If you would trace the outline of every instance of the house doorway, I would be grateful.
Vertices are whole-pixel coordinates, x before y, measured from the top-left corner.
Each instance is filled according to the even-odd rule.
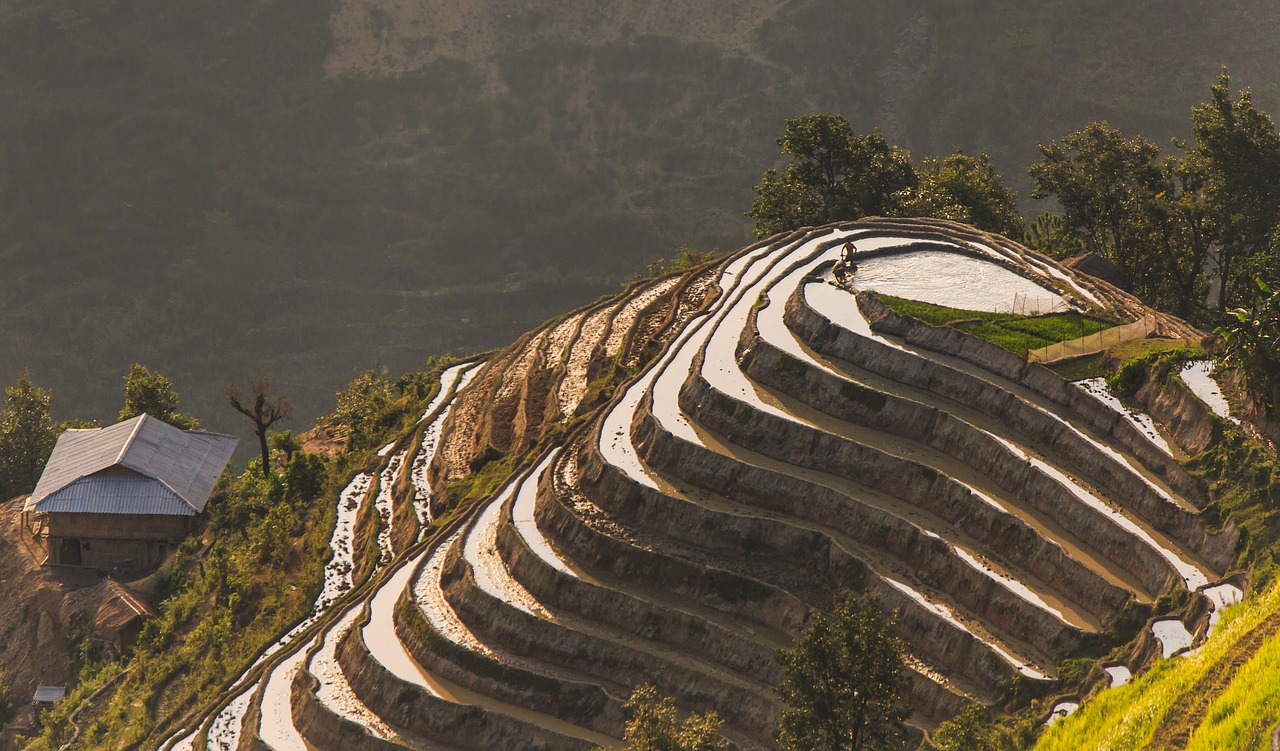
[[[81,545],[79,538],[62,538],[60,541],[58,562],[65,565],[73,565],[77,566],[82,565]]]

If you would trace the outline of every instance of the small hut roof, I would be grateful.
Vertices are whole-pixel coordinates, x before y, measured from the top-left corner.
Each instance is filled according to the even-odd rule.
[[[1094,277],[1105,281],[1122,290],[1131,291],[1134,285],[1133,278],[1125,271],[1113,262],[1098,253],[1092,251],[1066,259],[1062,264]]]
[[[60,436],[41,477],[25,506],[26,510],[110,513],[195,515],[203,510],[218,478],[228,462],[239,440],[234,436],[182,430],[144,414],[103,429],[68,430]]]
[[[156,617],[155,611],[125,587],[111,580],[108,585],[110,594],[99,607],[95,620],[95,631],[100,633],[117,631],[134,621],[140,619]]]
[[[33,702],[43,704],[51,704],[65,697],[66,691],[65,686],[38,685],[33,698]]]

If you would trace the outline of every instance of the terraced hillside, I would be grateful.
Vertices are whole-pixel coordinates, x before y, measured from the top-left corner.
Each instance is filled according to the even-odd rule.
[[[970,309],[1010,308],[1016,295],[1131,321],[1147,315],[1165,336],[1200,338],[1186,323],[1145,310],[1134,298],[1000,238],[936,220],[869,220],[773,237],[711,265],[644,283],[546,325],[487,361],[456,365],[416,431],[383,449],[384,467],[357,477],[343,497],[328,584],[315,613],[232,687],[222,708],[169,729],[165,749],[586,749],[621,745],[624,703],[636,683],[650,682],[691,711],[716,710],[741,749],[768,749],[781,708],[770,687],[781,678],[775,654],[802,630],[809,612],[846,593],[875,592],[895,611],[910,654],[912,723],[928,731],[968,700],[1013,706],[1061,693],[1056,666],[1072,654],[1097,654],[1139,635],[1126,663],[1112,665],[1115,680],[1204,634],[1216,609],[1239,591],[1223,583],[1240,535],[1231,525],[1211,535],[1199,521],[1208,494],[1177,462],[1178,431],[1149,433],[1107,401],[989,342],[897,315],[867,291],[946,296],[947,304]],[[362,523],[375,525],[381,552],[371,584],[352,589],[350,552]],[[1178,589],[1195,592],[1184,616],[1149,622],[1156,599]],[[861,262],[850,291],[827,279],[846,241]],[[452,506],[462,487],[485,491],[475,507]]]

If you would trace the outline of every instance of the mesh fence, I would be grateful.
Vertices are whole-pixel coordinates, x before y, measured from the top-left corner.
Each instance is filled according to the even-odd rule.
[[[1032,296],[1015,292],[1012,310],[1014,314],[1031,316],[1042,315],[1055,312],[1063,312],[1070,309],[1068,302],[1059,296]]]
[[[1132,323],[1107,329],[1079,338],[1054,344],[1028,352],[1027,357],[1030,362],[1048,363],[1101,352],[1112,345],[1127,341],[1146,338],[1151,335],[1160,333],[1158,324],[1153,316],[1147,316]]]

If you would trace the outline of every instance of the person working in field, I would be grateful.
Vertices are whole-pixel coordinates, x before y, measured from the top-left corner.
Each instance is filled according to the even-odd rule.
[[[840,258],[832,268],[833,279],[836,285],[840,287],[844,287],[851,282],[853,276],[857,270],[857,264],[853,262],[854,248],[851,242],[846,241],[842,249]]]

